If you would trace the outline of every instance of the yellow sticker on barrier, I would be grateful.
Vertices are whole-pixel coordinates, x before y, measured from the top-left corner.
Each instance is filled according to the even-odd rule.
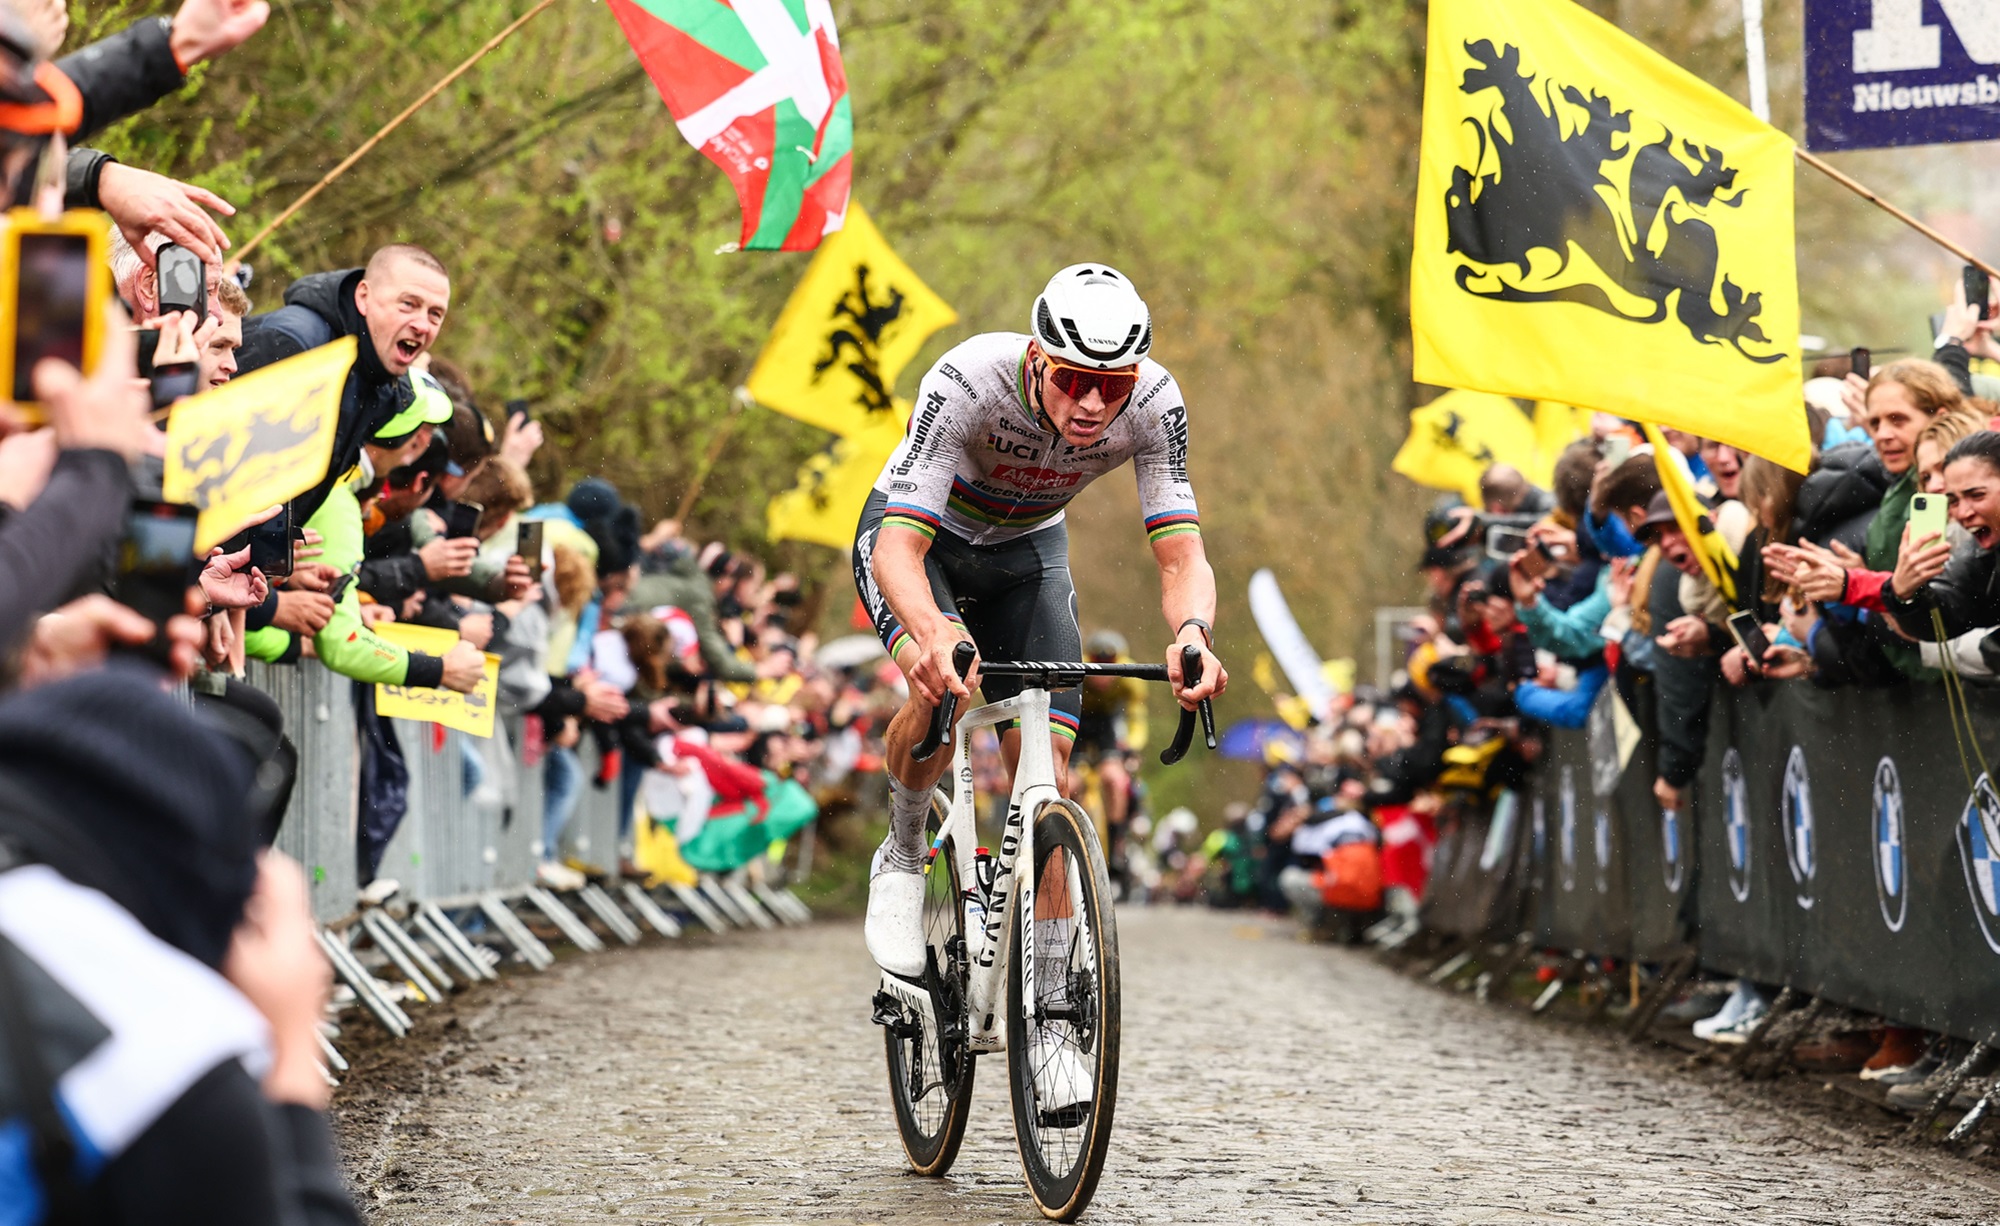
[[[441,688],[410,687],[384,684],[376,685],[376,705],[378,713],[386,717],[432,722],[484,738],[493,736],[500,657],[491,653],[484,653],[482,680],[472,692],[464,694]],[[388,623],[374,627],[377,635],[407,650],[443,656],[460,640],[454,631],[401,623]]]
[[[165,501],[194,505],[202,510],[197,529],[196,551],[205,552],[235,532],[254,514],[314,487],[327,472],[337,427],[342,389],[357,352],[355,338],[345,337],[182,401],[171,410],[162,490]]]

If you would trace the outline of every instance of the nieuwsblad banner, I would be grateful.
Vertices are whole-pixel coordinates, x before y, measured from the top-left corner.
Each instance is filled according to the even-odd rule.
[[[1817,151],[2000,139],[2000,0],[1807,0],[1805,15],[1807,146]]]

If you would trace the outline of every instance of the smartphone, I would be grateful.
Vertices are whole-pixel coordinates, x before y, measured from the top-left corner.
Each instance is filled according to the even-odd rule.
[[[1603,458],[1614,470],[1625,462],[1630,456],[1632,445],[1630,438],[1622,434],[1611,435],[1604,441]]]
[[[1545,542],[1536,541],[1526,552],[1521,561],[1521,570],[1527,578],[1541,578],[1556,564],[1558,556]]]
[[[1944,536],[1948,523],[1946,496],[1933,494],[1917,494],[1912,497],[1908,522],[1910,542],[1914,543],[1929,535]]]
[[[349,587],[356,581],[357,576],[350,572],[339,576],[333,583],[328,592],[330,599],[338,606]]]
[[[543,570],[543,537],[544,523],[540,521],[521,521],[518,526],[518,533],[516,555],[524,559],[531,577],[537,582],[541,582]]]
[[[1865,381],[1870,378],[1872,371],[1872,358],[1871,351],[1865,347],[1856,347],[1850,350],[1850,360],[1852,373]]]
[[[484,509],[481,504],[468,502],[447,503],[444,517],[446,526],[445,535],[450,539],[476,536],[476,527]]]
[[[106,307],[112,292],[108,262],[108,231],[105,215],[93,210],[72,210],[53,223],[44,221],[33,209],[10,210],[4,231],[0,231],[0,362],[6,363],[0,379],[18,405],[25,408],[31,425],[43,419],[33,395],[32,371],[42,359],[61,359],[89,375],[95,368],[102,345]]]
[[[516,416],[521,417],[524,421],[533,419],[530,402],[525,399],[512,399],[505,402],[504,409],[505,419],[510,420]]]
[[[1744,610],[1730,615],[1727,621],[1728,629],[1736,642],[1749,656],[1751,665],[1760,670],[1764,664],[1764,658],[1771,645],[1765,635],[1754,610]]]
[[[137,349],[137,374],[148,382],[151,402],[155,412],[166,409],[179,400],[197,393],[199,380],[199,371],[196,362],[157,364],[155,360],[161,332],[155,328],[138,330],[135,334]]]
[[[184,310],[192,314],[197,327],[205,320],[207,300],[206,269],[200,258],[192,252],[170,242],[156,251],[157,295],[161,314]]]
[[[1965,265],[1962,274],[1964,301],[1977,310],[1979,319],[1993,318],[1994,311],[1991,301],[1990,277],[1986,271],[1973,265]]]
[[[1486,538],[1486,549],[1489,557],[1504,561],[1509,560],[1515,555],[1528,547],[1529,541],[1525,530],[1502,525],[1488,527]]]
[[[294,564],[294,538],[290,508],[288,504],[277,516],[249,530],[249,565],[259,570],[269,579],[276,581],[288,577],[292,572]]]
[[[146,617],[157,629],[150,641],[130,649],[166,667],[169,663],[169,646],[164,629],[169,618],[186,613],[186,593],[198,580],[202,562],[194,553],[199,510],[192,506],[135,498],[129,506],[125,534],[118,549],[117,566],[109,588],[112,598]]]

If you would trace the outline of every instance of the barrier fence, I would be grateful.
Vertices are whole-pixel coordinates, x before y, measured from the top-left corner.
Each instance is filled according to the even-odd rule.
[[[545,937],[553,935],[586,951],[612,941],[635,945],[645,930],[678,938],[687,922],[716,931],[807,922],[811,913],[788,889],[734,877],[642,888],[636,881],[552,891],[536,883],[542,854],[543,770],[520,762],[513,748],[524,744],[520,717],[502,718],[493,738],[479,738],[428,723],[391,720],[409,774],[406,812],[386,847],[377,873],[400,886],[388,906],[358,905],[361,750],[355,684],[308,660],[296,666],[248,665],[247,680],[277,701],[299,754],[298,775],[275,846],[304,865],[323,949],[358,1002],[399,1038],[411,1025],[399,998],[433,1002],[457,987],[492,977],[500,955],[510,951],[536,971],[554,962]],[[563,838],[564,850],[586,860],[614,866],[619,858],[618,788],[584,784]],[[588,739],[577,748],[589,780],[598,765]],[[330,1045],[324,1053],[331,1068],[346,1066]]]
[[[1662,964],[1690,954],[1705,969],[1789,988],[1838,1005],[1983,1043],[2000,1032],[2000,795],[1979,762],[1975,744],[2000,749],[2000,699],[1973,694],[1969,736],[1953,727],[1942,686],[1914,685],[1897,690],[1824,690],[1802,684],[1763,683],[1719,692],[1712,698],[1705,763],[1683,812],[1663,811],[1653,797],[1656,739],[1650,691],[1641,685],[1631,710],[1637,738],[1622,755],[1609,697],[1600,699],[1587,732],[1556,732],[1526,797],[1505,793],[1490,805],[1465,809],[1443,823],[1424,920],[1431,929],[1468,940],[1505,939],[1527,932],[1536,946]]]

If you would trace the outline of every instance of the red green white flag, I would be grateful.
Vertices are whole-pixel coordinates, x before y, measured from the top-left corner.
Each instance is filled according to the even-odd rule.
[[[744,210],[740,247],[755,250],[809,250],[843,225],[851,183],[852,115],[830,0],[610,0],[608,4],[685,138],[729,176]]]

